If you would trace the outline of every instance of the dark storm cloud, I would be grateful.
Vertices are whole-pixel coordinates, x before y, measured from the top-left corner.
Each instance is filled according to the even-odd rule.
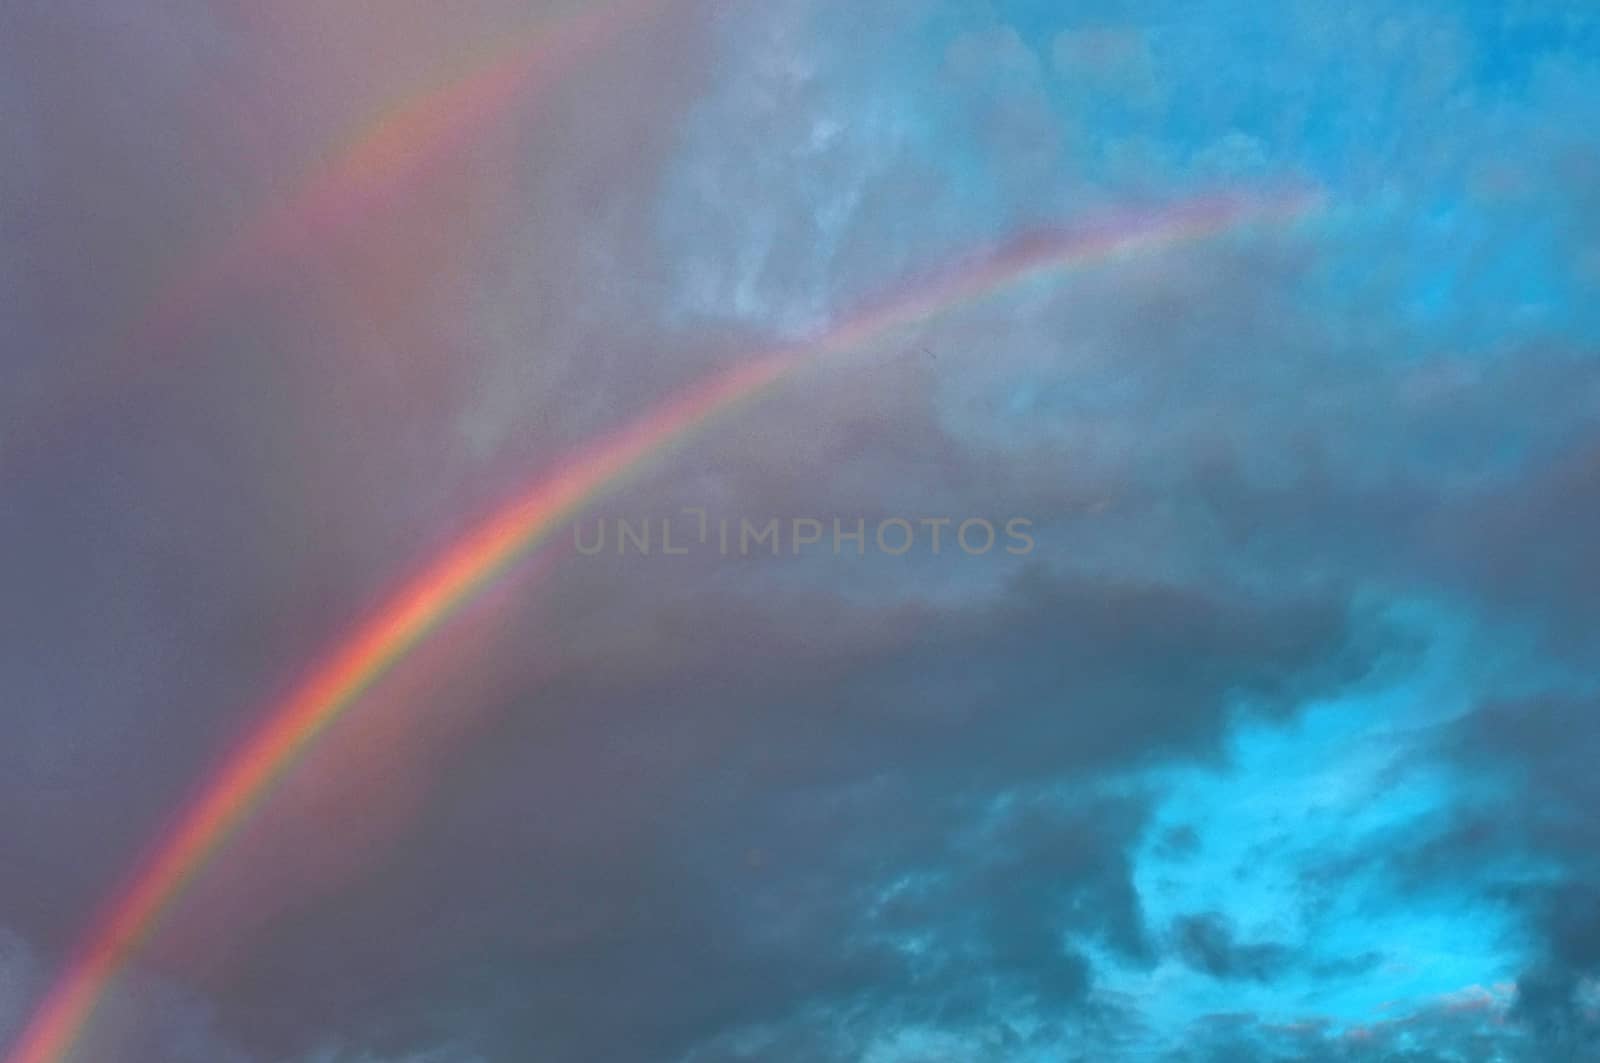
[[[835,602],[699,593],[632,609],[631,629],[657,634],[624,659],[658,663],[617,682],[602,658],[505,707],[505,721],[447,780],[378,894],[325,902],[253,947],[226,983],[238,1024],[268,1044],[294,1047],[302,1029],[392,1030],[397,1047],[480,1008],[481,1050],[492,1060],[517,1050],[639,1061],[720,1043],[730,1053],[743,1026],[761,1037],[857,1014],[829,1036],[857,1048],[894,1018],[994,1036],[1037,1013],[1053,1030],[1103,1013],[1087,945],[1147,964],[1151,948],[1131,883],[1128,852],[1144,831],[1142,801],[1098,795],[1091,780],[1113,766],[1204,751],[1216,738],[1230,697],[1244,691],[1278,706],[1348,677],[1360,660],[1316,678],[1349,639],[1344,616],[1322,604],[1232,606],[1183,592],[1063,582],[1032,572],[1001,600],[980,609],[929,610],[910,638],[855,640],[900,613],[860,612]],[[561,585],[582,575],[577,569],[551,589],[557,611],[582,612],[582,599],[562,601]],[[302,991],[305,971],[324,971],[312,996]],[[267,1001],[299,1019],[281,1029]],[[1157,665],[1131,669],[1124,653]]]
[[[1600,832],[1594,814],[1600,791],[1593,768],[1600,744],[1594,733],[1595,712],[1600,705],[1593,696],[1562,693],[1486,706],[1462,722],[1455,732],[1457,753],[1470,768],[1518,785],[1513,801],[1457,824],[1441,838],[1439,856],[1464,861],[1518,861],[1548,868],[1547,873],[1501,886],[1510,901],[1528,910],[1536,949],[1529,967],[1518,976],[1514,1017],[1526,1024],[1552,1058],[1583,1059],[1600,1048],[1600,849]]]
[[[1243,979],[1269,981],[1282,974],[1292,961],[1295,949],[1282,943],[1239,941],[1223,916],[1214,912],[1185,917],[1173,927],[1176,951],[1192,966],[1220,979]]]
[[[1595,636],[1600,627],[1600,573],[1595,547],[1600,532],[1600,405],[1590,399],[1585,405],[1586,422],[1570,431],[1570,442],[1531,469],[1525,478],[1496,491],[1483,494],[1451,515],[1455,523],[1451,536],[1473,587],[1479,588],[1489,601],[1524,618],[1576,663],[1589,662],[1600,645]]]

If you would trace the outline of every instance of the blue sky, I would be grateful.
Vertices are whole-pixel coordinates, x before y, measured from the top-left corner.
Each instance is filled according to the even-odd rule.
[[[494,1063],[532,1059],[634,1061],[1576,1061],[1600,1057],[1600,834],[1595,827],[1600,593],[1600,15],[1572,2],[1045,2],[1041,0],[678,0],[459,139],[361,214],[225,279],[160,354],[121,351],[129,317],[191,254],[227,241],[387,107],[524,25],[525,2],[340,4],[176,0],[132,14],[117,0],[11,5],[0,17],[0,607],[0,1045],[20,1027],[92,909],[264,702],[416,562],[566,453],[754,353],[816,334],[864,303],[1020,232],[1315,188],[1316,209],[1084,262],[926,319],[735,412],[600,505],[595,517],[660,518],[693,506],[736,518],[1028,517],[1038,545],[1024,557],[913,549],[906,557],[550,556],[517,576],[364,704],[202,880],[103,1008],[83,1057],[123,1063]]]

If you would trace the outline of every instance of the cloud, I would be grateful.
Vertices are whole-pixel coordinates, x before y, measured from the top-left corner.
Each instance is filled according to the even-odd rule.
[[[756,1039],[804,1023],[817,1010],[856,1014],[873,1030],[908,1015],[935,1029],[1001,1030],[1014,1012],[1041,1017],[1079,999],[1086,1015],[1098,1013],[1089,947],[1146,963],[1149,948],[1126,860],[1145,822],[1138,802],[1096,795],[1090,782],[1107,769],[1205,751],[1237,692],[1250,690],[1263,705],[1291,703],[1303,683],[1338,683],[1315,666],[1346,633],[1344,618],[1318,604],[1261,606],[1223,621],[1215,603],[1166,591],[1060,583],[1036,574],[987,607],[933,610],[897,639],[856,642],[884,614],[827,600],[828,621],[792,597],[724,598],[695,592],[645,608],[625,597],[631,630],[654,634],[561,674],[545,689],[508,687],[500,725],[432,792],[429,815],[388,863],[383,892],[332,896],[295,916],[296,932],[255,939],[230,976],[248,1029],[249,999],[296,1000],[291,1012],[364,1035],[397,1025],[419,1036],[459,1008],[483,1009],[477,1050],[494,1059],[516,1045],[561,1054],[587,1049],[630,1059],[721,1042],[729,1025]],[[1140,677],[1124,669],[1120,654],[1156,654],[1168,662],[1162,673]],[[296,1036],[263,1018],[255,1036],[289,1051]],[[547,601],[560,616],[573,616],[558,578]],[[321,971],[314,998],[301,993],[306,971]],[[612,663],[620,653],[636,670],[619,678]],[[613,1021],[621,999],[632,1017],[624,1028]],[[394,924],[416,928],[397,941]]]
[[[1195,968],[1220,979],[1250,979],[1268,982],[1279,976],[1292,961],[1294,950],[1288,945],[1272,942],[1239,942],[1223,917],[1216,912],[1184,917],[1173,930],[1178,953]]]
[[[17,1025],[83,922],[218,756],[375,598],[484,510],[664,399],[1017,229],[1304,181],[1327,193],[1317,213],[1111,258],[995,293],[809,373],[720,421],[594,509],[594,518],[863,519],[1026,515],[1038,549],[1014,556],[578,556],[560,537],[367,698],[208,870],[96,1023],[95,1058],[384,1063],[522,1060],[1367,1059],[1578,1058],[1593,1045],[1596,992],[1592,658],[1598,379],[1594,371],[1593,18],[1526,5],[1397,15],[1382,4],[1292,3],[1248,23],[1174,5],[1093,4],[1073,18],[1016,2],[685,4],[510,111],[354,225],[249,273],[161,355],[107,379],[128,325],[170,276],[294,186],[388,106],[526,26],[527,5],[492,0],[445,21],[425,2],[264,10],[181,1],[135,15],[107,0],[0,14],[0,304],[14,309],[0,369],[0,686],[7,706],[0,778],[0,900],[0,1033]]]
[[[76,1050],[94,1058],[112,1058],[129,1063],[202,1063],[254,1063],[255,1057],[244,1052],[218,1029],[213,1009],[202,997],[178,985],[140,972],[112,987],[100,1004],[97,1020],[84,1034]],[[24,1026],[48,972],[34,949],[18,935],[0,930],[0,1043],[10,1044]]]

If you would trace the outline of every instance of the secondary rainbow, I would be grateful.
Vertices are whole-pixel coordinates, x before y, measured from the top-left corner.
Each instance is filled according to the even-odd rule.
[[[669,0],[614,0],[601,4],[580,0],[567,17],[542,21],[471,58],[452,73],[390,105],[358,127],[285,197],[270,201],[217,245],[193,254],[173,272],[115,343],[115,361],[88,356],[44,422],[31,424],[0,447],[0,459],[14,446],[36,444],[75,422],[75,409],[113,391],[118,379],[164,360],[218,302],[261,270],[302,253],[382,210],[386,200],[434,163],[451,156],[538,88],[549,86],[628,27],[666,9]]]
[[[123,890],[113,896],[5,1059],[9,1063],[63,1063],[84,1034],[97,1005],[117,974],[153,935],[187,887],[300,756],[407,653],[595,498],[621,485],[700,429],[808,365],[890,339],[896,331],[1048,273],[1126,252],[1196,240],[1245,223],[1299,215],[1316,201],[1299,194],[1269,198],[1221,198],[1193,201],[1166,210],[1120,215],[1087,228],[1039,231],[991,248],[872,303],[812,340],[752,356],[579,453],[494,512],[406,581],[309,671],[233,756],[223,761]]]
[[[225,287],[263,263],[282,258],[324,236],[357,223],[408,178],[450,154],[536,88],[552,83],[585,57],[664,0],[615,0],[606,4],[581,6],[573,16],[534,25],[528,32],[473,59],[459,72],[386,108],[349,138],[344,148],[332,152],[333,163],[313,174],[291,197],[264,210],[218,250],[178,274],[139,323],[134,333],[138,347],[165,341],[192,324],[196,314]]]

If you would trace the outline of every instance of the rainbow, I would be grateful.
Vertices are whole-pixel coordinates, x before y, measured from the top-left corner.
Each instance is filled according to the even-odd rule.
[[[313,175],[288,199],[261,212],[218,251],[177,276],[135,328],[139,345],[161,344],[186,328],[218,292],[264,262],[284,258],[326,235],[359,223],[410,177],[452,154],[477,132],[489,126],[535,86],[550,83],[661,0],[616,0],[580,8],[580,14],[534,27],[528,33],[466,64],[466,73],[447,78],[392,105],[360,129],[333,156],[333,163]]]
[[[1314,201],[1305,195],[1264,200],[1235,198],[1194,201],[1162,211],[1120,216],[1092,227],[1038,232],[998,245],[870,305],[811,340],[752,356],[560,464],[556,470],[494,512],[400,586],[308,672],[232,757],[223,761],[121,893],[103,910],[7,1057],[7,1063],[60,1063],[74,1050],[111,982],[150,939],[186,889],[303,754],[402,658],[517,562],[598,497],[620,486],[699,430],[818,360],[890,340],[896,331],[1052,272],[1142,248],[1162,247],[1200,238],[1252,221],[1298,215]]]
[[[542,22],[477,56],[449,76],[390,105],[356,129],[288,195],[267,204],[223,241],[175,270],[114,345],[123,355],[111,365],[92,357],[81,374],[63,390],[74,406],[110,391],[117,380],[171,350],[225,294],[267,266],[294,256],[374,215],[413,177],[458,151],[535,88],[552,84],[579,62],[645,16],[662,10],[666,0],[580,0],[576,13],[560,19]],[[71,420],[70,411],[56,410],[56,418]]]

